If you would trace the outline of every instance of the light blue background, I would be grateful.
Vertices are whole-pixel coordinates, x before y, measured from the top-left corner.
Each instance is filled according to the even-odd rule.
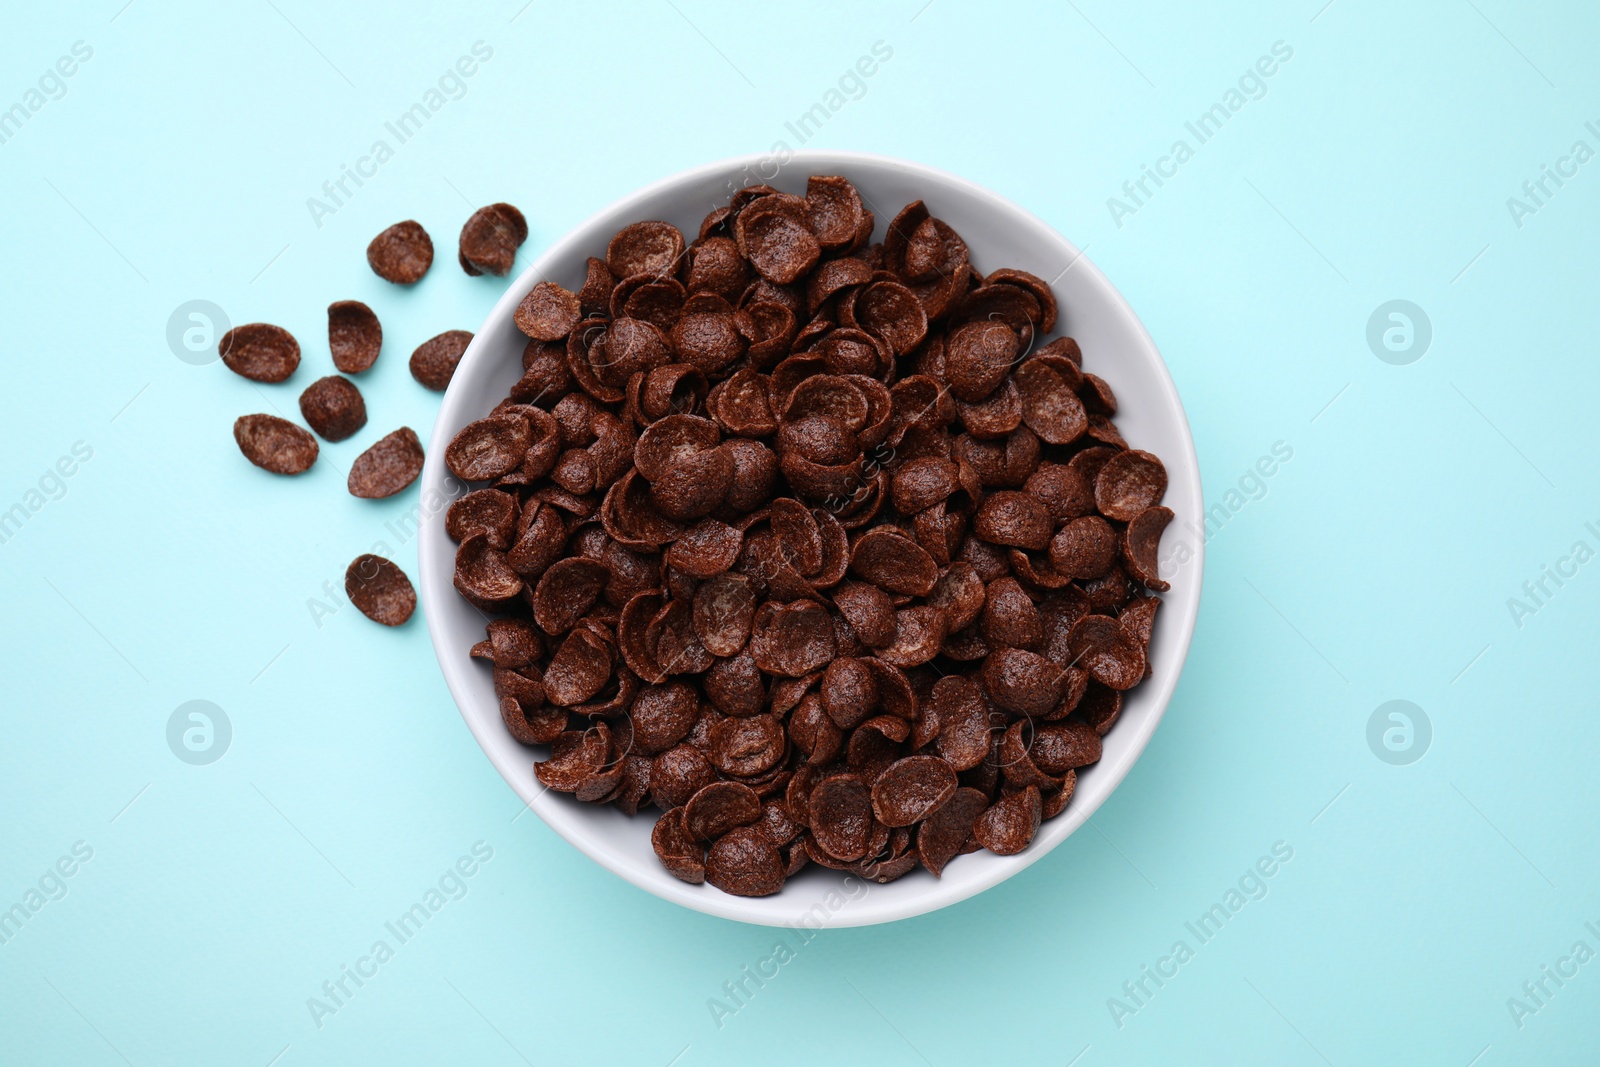
[[[0,305],[4,358],[0,510],[15,504],[79,440],[94,454],[0,551],[4,742],[0,750],[0,909],[14,902],[80,840],[94,855],[0,952],[0,1061],[23,1064],[724,1063],[728,1062],[1473,1064],[1593,1062],[1600,1028],[1600,962],[1589,962],[1518,1028],[1506,1002],[1600,923],[1594,649],[1600,563],[1589,563],[1517,627],[1506,602],[1597,525],[1595,302],[1600,163],[1589,163],[1519,229],[1505,203],[1599,119],[1592,6],[1467,0],[1125,5],[799,4],[774,7],[663,0],[615,10],[553,3],[102,3],[12,5],[0,43],[0,106],[10,106],[80,39],[94,55],[0,150]],[[770,952],[774,934],[668,906],[602,871],[521,809],[477,748],[446,694],[421,618],[390,632],[343,608],[317,622],[307,603],[377,541],[414,577],[416,544],[385,529],[416,501],[351,499],[342,478],[358,451],[402,423],[427,439],[438,401],[405,373],[410,348],[444,328],[476,328],[504,285],[455,268],[455,236],[470,207],[504,198],[529,216],[522,264],[588,214],[648,181],[711,159],[767,148],[879,40],[894,54],[810,143],[910,157],[964,175],[1029,207],[1078,243],[1125,293],[1161,347],[1188,408],[1212,505],[1280,440],[1294,455],[1211,539],[1200,627],[1176,699],[1145,757],[1089,826],[1024,874],[964,904],[901,924],[820,934],[719,1029],[706,1002]],[[386,326],[385,356],[362,381],[372,421],[299,480],[276,479],[243,463],[228,430],[240,413],[294,409],[299,389],[330,369],[324,307],[343,297],[369,301]],[[306,364],[287,385],[265,386],[175,358],[164,337],[172,309],[196,297],[297,334]],[[305,1005],[479,840],[494,859],[320,1029]],[[1105,204],[1279,40],[1294,56],[1145,206],[1116,225]],[[305,205],[478,40],[493,59],[320,228]],[[412,292],[376,280],[362,258],[372,234],[410,216],[434,234],[439,262]],[[168,715],[191,698],[216,701],[232,720],[232,748],[209,767],[180,763],[164,741]],[[1392,767],[1368,749],[1365,724],[1378,704],[1400,697],[1426,709],[1434,740],[1420,762]],[[1396,297],[1426,309],[1434,341],[1420,362],[1393,367],[1366,346],[1368,315]],[[1208,945],[1184,930],[1280,840],[1294,855]],[[1106,1002],[1182,937],[1196,956],[1119,1028]]]

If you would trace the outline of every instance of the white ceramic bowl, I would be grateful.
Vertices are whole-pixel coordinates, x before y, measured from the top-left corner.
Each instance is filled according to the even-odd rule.
[[[511,284],[474,338],[443,400],[422,474],[422,499],[435,501],[455,484],[443,461],[446,446],[463,426],[487,414],[519,377],[525,339],[513,324],[513,310],[536,281],[547,278],[576,291],[584,279],[586,256],[603,254],[610,237],[629,222],[666,219],[692,238],[703,216],[739,186],[762,181],[802,194],[808,174],[842,174],[854,183],[877,217],[876,240],[903,205],[918,198],[963,236],[980,268],[1016,267],[1052,281],[1061,309],[1057,330],[1080,341],[1087,369],[1105,377],[1119,398],[1118,426],[1132,446],[1156,453],[1166,464],[1171,482],[1164,502],[1177,513],[1162,545],[1164,559],[1183,541],[1191,558],[1162,568],[1173,584],[1158,615],[1152,642],[1153,676],[1132,691],[1096,765],[1080,772],[1074,798],[1062,814],[1042,825],[1032,845],[1018,856],[1002,857],[984,851],[954,859],[939,880],[920,867],[898,881],[881,886],[811,864],[773,897],[743,898],[677,880],[660,865],[650,845],[653,808],[630,818],[611,807],[591,805],[542,789],[532,772],[536,753],[512,740],[501,721],[487,665],[469,658],[468,648],[483,637],[484,617],[457,594],[452,585],[454,545],[445,533],[442,509],[423,522],[419,542],[421,595],[433,644],[447,684],[469,728],[499,773],[549,826],[603,867],[653,894],[701,912],[755,924],[848,926],[876,924],[932,911],[965,899],[1022,871],[1072,834],[1122,781],[1152,735],[1172,695],[1188,651],[1199,605],[1204,546],[1184,524],[1202,522],[1202,496],[1197,461],[1184,410],[1166,367],[1136,315],[1108,280],[1071,244],[1038,218],[996,194],[941,171],[906,161],[862,153],[801,151],[780,168],[768,157],[753,156],[709,164],[657,182],[614,203],[562,238]]]

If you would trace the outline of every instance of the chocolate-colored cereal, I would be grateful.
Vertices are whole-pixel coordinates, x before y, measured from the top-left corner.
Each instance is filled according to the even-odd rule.
[[[808,822],[813,840],[829,857],[846,862],[858,860],[867,854],[872,837],[874,820],[871,793],[867,785],[855,774],[840,774],[823,779],[812,789],[808,799]]]
[[[532,608],[535,621],[544,632],[553,636],[566,632],[588,613],[600,596],[612,573],[606,566],[593,560],[577,557],[570,557],[556,561],[546,569],[538,581],[532,599]]]
[[[1023,789],[1002,797],[981,814],[973,824],[972,833],[978,843],[999,855],[1013,855],[1022,851],[1031,843],[1042,818],[1042,806],[1040,792],[1036,786],[1028,785]]]
[[[928,663],[939,653],[941,645],[949,635],[949,621],[944,611],[932,605],[917,605],[895,611],[895,636],[889,644],[877,650],[877,657],[897,667],[908,668]]]
[[[384,498],[394,495],[409,486],[420,475],[424,460],[422,447],[414,431],[407,427],[402,427],[376,442],[355,459],[347,479],[348,491],[355,496],[368,499]]]
[[[535,775],[546,787],[559,792],[577,793],[587,781],[602,772],[611,755],[610,729],[601,721],[583,731],[569,730],[559,735],[551,745],[551,759],[535,762]]]
[[[1040,646],[1044,640],[1044,628],[1040,614],[1033,601],[1015,578],[1007,577],[996,580],[987,587],[979,624],[981,632],[986,640],[997,646],[1032,648]]]
[[[757,609],[752,626],[750,650],[758,666],[767,673],[784,677],[799,677],[825,666],[836,652],[833,627],[826,611],[813,601],[805,600],[781,605],[770,600]]]
[[[923,822],[917,830],[916,849],[920,862],[937,877],[942,876],[943,869],[960,851],[972,833],[973,824],[989,805],[988,797],[978,790],[967,786],[956,789],[947,802]]]
[[[757,715],[743,718],[731,718],[717,724],[711,730],[710,759],[717,768],[727,774],[745,779],[771,769],[784,756],[785,734],[782,723],[772,715]]]
[[[1117,401],[1111,388],[1105,380],[1097,375],[1085,372],[1079,391],[1087,410],[1093,415],[1111,416],[1117,412]]]
[[[1140,512],[1159,504],[1167,486],[1167,474],[1164,466],[1158,458],[1147,452],[1127,449],[1112,456],[1099,471],[1094,482],[1096,504],[1102,515],[1118,521],[1131,522]]]
[[[821,681],[820,702],[828,717],[842,730],[852,729],[869,717],[880,702],[877,675],[867,660],[850,657],[840,657],[829,663]]]
[[[267,323],[252,323],[235,327],[226,332],[218,343],[218,350],[224,364],[236,373],[251,380],[267,383],[282,382],[291,376],[300,362],[300,346],[286,329]]]
[[[1159,577],[1158,554],[1162,533],[1173,517],[1173,512],[1166,507],[1157,505],[1143,510],[1129,522],[1123,533],[1122,544],[1122,555],[1129,572],[1147,588],[1157,591],[1168,591],[1170,584]]]
[[[888,343],[896,356],[905,355],[921,343],[927,333],[927,316],[915,294],[904,286],[892,281],[879,281],[871,284],[861,291],[851,307],[852,314],[861,328],[881,338]]]
[[[822,248],[831,251],[847,247],[855,243],[866,213],[859,193],[846,178],[832,176],[813,176],[808,178],[806,197],[809,220],[816,239]]]
[[[933,687],[930,696],[930,705],[941,726],[936,745],[937,753],[958,771],[969,770],[981,764],[989,752],[991,727],[988,712],[976,686],[964,676],[948,676],[939,680]]]
[[[457,551],[454,574],[454,586],[473,603],[481,608],[496,608],[505,606],[522,591],[523,583],[521,578],[508,562],[504,551],[493,547],[487,533],[474,533],[463,539]]]
[[[984,280],[984,286],[999,284],[1014,285],[1024,290],[1034,297],[1040,305],[1042,317],[1037,327],[1040,333],[1049,333],[1055,326],[1057,314],[1057,303],[1049,284],[1037,276],[1022,270],[1003,268],[988,275]]]
[[[896,470],[892,479],[892,498],[895,508],[904,514],[915,514],[945,500],[960,488],[958,465],[941,456],[929,455],[909,460]]]
[[[1088,514],[1094,510],[1094,503],[1092,483],[1068,464],[1045,462],[1026,481],[1022,491],[1041,500],[1057,522]]]
[[[676,877],[691,884],[702,884],[706,879],[705,850],[685,829],[683,807],[673,807],[659,817],[652,831],[652,845],[663,866]]]
[[[553,282],[541,281],[526,295],[514,313],[515,324],[525,334],[538,340],[553,341],[564,339],[581,318],[581,305],[578,296]]]
[[[601,314],[609,308],[611,294],[617,282],[603,260],[590,256],[586,262],[586,278],[578,294],[581,312],[586,316]]]
[[[727,571],[737,559],[743,542],[742,534],[738,529],[718,520],[707,518],[695,524],[667,551],[666,562],[695,578],[708,579]]]
[[[530,699],[525,701],[509,695],[499,697],[502,721],[513,739],[524,745],[549,745],[566,729],[569,717],[566,709],[544,703],[542,684],[512,671],[496,671],[497,679],[517,679],[530,690]]]
[[[761,814],[761,801],[759,795],[746,784],[729,781],[719,781],[707,785],[696,792],[685,805],[684,814],[685,828],[692,838],[703,841],[715,840],[736,827],[749,825],[759,819]]]
[[[851,572],[886,591],[904,595],[926,596],[933,591],[938,579],[937,566],[925,550],[915,542],[891,532],[888,528],[880,528],[868,532],[856,541],[851,558]]]
[[[1022,649],[1001,648],[994,651],[985,659],[981,674],[985,686],[996,703],[1008,711],[1033,717],[1043,717],[1051,712],[1061,697],[1062,670],[1046,658]]]
[[[678,271],[685,248],[683,234],[669,223],[658,221],[633,223],[617,233],[609,243],[606,255],[606,266],[615,278],[624,279],[642,275],[665,276],[674,274]]]
[[[893,763],[878,776],[871,789],[874,814],[880,822],[891,827],[910,826],[929,817],[951,798],[957,789],[956,771],[945,760],[937,756],[922,755],[909,757]]]
[[[705,217],[692,248],[674,225],[645,221],[621,228],[575,292],[540,282],[514,316],[529,340],[508,399],[455,436],[444,458],[456,477],[490,484],[450,506],[445,529],[459,542],[454,583],[465,598],[495,618],[471,655],[490,661],[503,722],[517,742],[551,747],[539,780],[581,802],[614,804],[627,815],[648,801],[665,810],[651,837],[660,862],[677,877],[739,895],[768,895],[809,862],[883,884],[922,864],[938,876],[957,855],[983,848],[1012,855],[1071,802],[1078,769],[1097,760],[1127,688],[1147,676],[1155,597],[1165,475],[1154,458],[1130,450],[1112,419],[1117,402],[1071,338],[1047,338],[1061,314],[1050,286],[1033,273],[1004,267],[979,276],[963,239],[918,200],[893,217],[883,244],[870,246],[874,217],[846,178],[814,175],[803,196],[751,185]],[[510,244],[487,223],[483,245],[508,264],[526,225],[510,224]],[[467,338],[425,359],[443,387]]]
[[[734,656],[744,648],[749,637],[757,605],[757,597],[745,575],[719,574],[706,579],[697,589],[693,599],[693,626],[704,647],[716,657]]]
[[[667,809],[683,805],[699,790],[717,780],[717,773],[700,750],[689,744],[679,744],[655,756],[653,760],[650,781],[650,793],[657,806]]]
[[[1143,679],[1146,664],[1143,644],[1138,636],[1114,618],[1092,613],[1079,620],[1073,627],[1068,639],[1068,647],[1074,661],[1081,664],[1093,679],[1115,690],[1128,690]]]
[[[510,473],[520,465],[532,441],[532,433],[527,418],[514,414],[500,414],[481,419],[463,428],[446,448],[446,462],[452,473],[464,480],[487,480]]]
[[[517,670],[527,667],[543,656],[545,645],[539,634],[525,621],[518,619],[496,619],[490,621],[486,627],[490,657],[497,668]]]
[[[1102,737],[1109,731],[1119,717],[1123,699],[1122,692],[1108,687],[1096,682],[1091,682],[1087,687],[1077,710],[1079,715]]]
[[[835,758],[843,746],[844,734],[824,709],[821,698],[814,693],[806,693],[788,718],[787,729],[791,742],[810,765],[823,764]]]
[[[783,885],[787,866],[776,847],[761,828],[746,825],[730,831],[718,839],[708,850],[705,863],[705,877],[709,883],[729,894],[748,897],[765,896],[778,892]]]
[[[1028,427],[1046,443],[1060,445],[1070,444],[1083,436],[1088,427],[1088,419],[1081,401],[1072,391],[1071,363],[1062,358],[1035,357],[1023,362],[1016,370],[1014,378],[1020,401],[1021,417]]]
[[[739,249],[762,278],[776,285],[786,285],[797,280],[814,268],[820,256],[820,246],[806,223],[803,204],[798,210],[791,206],[777,195],[762,198],[741,212],[735,224],[735,236]]]
[[[1042,502],[1022,492],[1000,491],[988,496],[980,507],[974,521],[973,529],[977,536],[993,544],[1041,551],[1050,545],[1053,523],[1049,512]]]
[[[1102,517],[1090,515],[1071,520],[1057,531],[1049,545],[1050,562],[1058,572],[1068,577],[1086,579],[1098,578],[1108,572],[1117,558],[1118,538],[1115,530]]]
[[[1048,774],[1061,775],[1072,769],[1089,765],[1098,761],[1102,753],[1102,739],[1088,723],[1070,720],[1060,722],[1041,725],[1034,730],[1029,754],[1038,768]]]
[[[326,440],[337,442],[352,436],[366,424],[367,416],[364,401],[358,388],[346,378],[335,375],[320,379],[307,388],[299,397],[299,406],[303,417],[315,432]]]
[[[504,550],[511,544],[518,508],[516,497],[497,489],[479,489],[454,500],[446,512],[446,534],[458,543],[476,533],[485,533],[493,547]]]
[[[463,330],[448,330],[426,341],[415,349],[410,357],[409,368],[414,379],[426,388],[436,391],[442,391],[447,388],[457,367],[473,337],[471,332]]]
[[[422,226],[414,221],[408,220],[396,224],[383,231],[368,244],[366,254],[369,265],[376,274],[391,283],[409,285],[418,281],[426,274],[433,260],[434,250],[430,237]]]
[[[982,401],[1000,385],[1010,371],[1020,346],[1017,333],[1004,323],[990,320],[980,320],[961,325],[949,338],[946,348],[946,371],[950,390],[957,399],[971,403]]]
[[[1159,598],[1151,596],[1137,597],[1121,610],[1118,615],[1118,621],[1137,637],[1146,650],[1147,658],[1147,666],[1146,677],[1150,673],[1148,669],[1148,647],[1151,639],[1156,613],[1162,602]]]
[[[314,437],[305,430],[279,417],[262,414],[241,416],[234,424],[233,433],[241,452],[254,465],[275,474],[290,475],[302,473],[311,467],[318,455],[318,446]]]
[[[382,328],[376,315],[369,306],[359,301],[347,300],[333,303],[328,308],[328,331],[330,351],[336,368],[347,374],[360,373],[370,368],[379,356],[382,342]]]
[[[781,846],[792,842],[803,833],[804,827],[792,816],[786,799],[779,797],[764,798],[761,818],[754,825],[775,845]]]
[[[497,203],[479,209],[472,214],[464,225],[460,234],[458,259],[464,271],[470,275],[488,274],[503,276],[510,272],[517,250],[528,236],[527,223],[522,213],[511,204]]]
[[[552,703],[568,707],[575,707],[594,697],[610,679],[615,666],[615,654],[612,646],[602,633],[590,625],[572,629],[556,646],[556,650],[545,672],[544,681],[547,697]]]
[[[859,582],[843,582],[832,591],[833,604],[849,623],[857,638],[869,647],[882,647],[891,643],[895,635],[895,621],[891,599],[880,586]]]
[[[629,716],[632,724],[633,752],[647,756],[654,756],[669,749],[683,739],[693,726],[699,711],[699,702],[695,691],[686,683],[674,682],[664,685],[642,687],[635,698]]]
[[[416,594],[411,582],[401,569],[389,560],[373,554],[364,554],[355,558],[345,572],[345,594],[363,615],[385,626],[398,626],[409,619],[416,607]]]

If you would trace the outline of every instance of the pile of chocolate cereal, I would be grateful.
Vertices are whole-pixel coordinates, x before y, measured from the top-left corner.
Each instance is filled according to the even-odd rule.
[[[845,177],[812,176],[803,197],[753,185],[708,214],[692,242],[668,222],[638,221],[617,233],[576,292],[542,280],[524,298],[514,320],[529,339],[511,395],[449,444],[446,462],[457,478],[484,485],[454,502],[447,515],[458,592],[494,618],[471,654],[489,662],[507,731],[524,745],[549,747],[535,774],[546,787],[635,814],[649,804],[661,809],[651,838],[660,861],[675,877],[748,897],[771,894],[810,862],[888,883],[920,864],[937,876],[955,856],[982,848],[1015,855],[1072,799],[1077,769],[1096,762],[1126,693],[1149,675],[1148,644],[1164,581],[1156,573],[1167,475],[1159,458],[1128,446],[1113,423],[1117,400],[1069,336],[1053,337],[1059,308],[1047,282],[1021,269],[976,270],[961,236],[914,201],[871,243],[875,217]]]

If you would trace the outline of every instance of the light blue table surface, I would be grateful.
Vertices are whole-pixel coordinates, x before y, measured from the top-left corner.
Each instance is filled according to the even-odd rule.
[[[104,2],[10,5],[1,35],[0,214],[0,600],[1,715],[0,1048],[4,1064],[620,1063],[1437,1064],[1596,1063],[1600,1019],[1595,609],[1600,597],[1600,478],[1595,473],[1600,113],[1592,5],[1459,0],[1136,5],[818,4],[357,4]],[[352,457],[398,424],[428,436],[439,401],[405,373],[405,354],[436,331],[477,327],[505,283],[455,268],[455,235],[472,206],[509,199],[528,214],[522,263],[612,199],[681,168],[786,142],[809,111],[808,144],[895,154],[959,173],[1030,208],[1088,251],[1145,320],[1186,402],[1214,515],[1200,624],[1176,698],[1143,759],[1089,825],[1025,873],[959,906],[899,924],[797,937],[773,974],[774,933],[666,905],[600,869],[527,814],[475,745],[446,692],[421,618],[390,632],[330,596],[351,557],[380,543],[415,576],[415,537],[395,524],[415,500],[356,501],[342,483]],[[373,420],[301,480],[276,479],[244,464],[229,436],[236,415],[283,410],[328,364],[324,306],[342,297],[368,301],[384,320],[386,355],[362,381]],[[307,363],[288,385],[258,386],[168,344],[169,317],[194,299],[295,332]],[[422,220],[440,247],[435,269],[411,292],[388,287],[364,265],[366,241],[400,218]],[[220,706],[232,733],[209,765],[175,758],[168,719],[194,699]],[[433,889],[440,907],[403,942],[387,927]],[[419,102],[428,116],[403,142],[387,127]]]

